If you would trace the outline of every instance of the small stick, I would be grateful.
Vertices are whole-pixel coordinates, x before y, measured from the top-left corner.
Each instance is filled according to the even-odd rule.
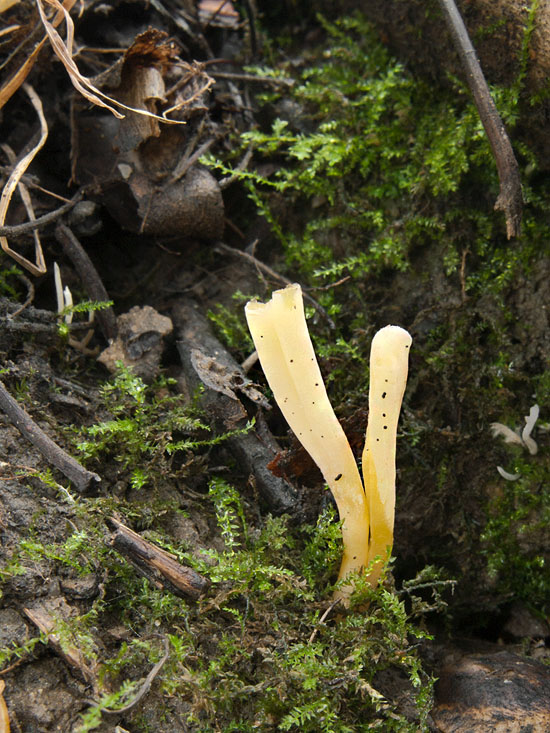
[[[13,320],[13,315],[5,316],[0,316],[0,327],[10,332],[34,334],[45,334],[54,336],[59,334],[57,323],[36,323],[24,320]],[[90,328],[90,324],[86,322],[71,323],[67,326],[71,333],[76,333]],[[19,309],[13,314],[17,315],[21,309]]]
[[[198,573],[190,568],[181,565],[173,555],[162,549],[148,542],[135,532],[114,518],[108,517],[104,521],[113,532],[110,542],[113,547],[127,558],[137,570],[158,588],[164,588],[181,597],[186,597],[196,601],[207,589],[209,585],[209,581]]]
[[[233,174],[224,178],[219,181],[219,186],[222,191],[234,182],[234,181],[238,179],[238,173],[242,171],[247,169],[253,154],[253,148],[254,147],[250,146],[245,153],[242,159],[236,167]]]
[[[291,284],[293,281],[278,273],[249,253],[229,246],[222,242],[217,242],[215,247],[226,253],[241,257],[253,265],[262,272],[266,274],[274,279],[287,285]],[[333,321],[322,306],[311,296],[304,292],[303,297],[310,302],[315,309],[322,317],[326,319],[330,327],[334,329],[335,325]]]
[[[40,606],[32,608],[23,608],[25,614],[38,628],[43,633],[47,636],[49,643],[58,655],[62,657],[69,666],[76,672],[78,676],[95,689],[97,688],[97,680],[94,668],[90,666],[81,651],[75,647],[68,647],[61,644],[59,637],[55,632],[56,620],[55,615],[50,612],[46,607]]]
[[[100,483],[101,479],[97,474],[87,470],[73,458],[51,440],[20,406],[0,381],[0,407],[8,416],[12,423],[21,433],[27,439],[39,450],[46,459],[63,473],[74,485],[78,491],[83,492],[89,488],[92,483]]]
[[[18,275],[19,279],[24,283],[27,288],[27,297],[23,304],[16,310],[11,314],[11,319],[19,315],[33,302],[35,293],[34,285],[30,279],[26,277],[23,273],[19,272]]]
[[[454,0],[438,0],[466,73],[467,80],[481,120],[489,140],[496,163],[499,177],[500,189],[494,208],[503,211],[505,215],[508,239],[520,235],[523,201],[519,168],[505,127],[496,107],[462,18],[458,10]]]
[[[256,76],[252,74],[215,71],[210,71],[211,75],[215,78],[247,82],[284,86],[290,88],[295,85],[295,80],[284,78],[277,78],[260,76]]]
[[[60,217],[69,211],[82,199],[83,192],[81,189],[71,200],[60,207],[34,220],[20,224],[11,226],[0,226],[0,236],[14,238],[33,231],[55,221]]]
[[[56,226],[55,235],[62,246],[65,254],[71,261],[77,272],[82,282],[88,296],[93,301],[106,301],[110,300],[107,292],[92,261],[77,238],[68,226],[61,222]],[[106,339],[110,342],[116,338],[117,330],[116,316],[112,307],[95,312],[95,316]]]

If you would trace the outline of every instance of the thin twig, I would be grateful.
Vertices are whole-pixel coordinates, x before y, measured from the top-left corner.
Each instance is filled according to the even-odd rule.
[[[78,491],[82,492],[88,489],[91,484],[100,482],[101,478],[96,474],[87,470],[49,438],[44,432],[30,417],[9,393],[0,381],[0,407],[8,416],[14,426],[20,431],[22,435],[34,445],[48,461],[61,471],[74,485]]]
[[[19,307],[13,314],[5,315],[0,315],[0,328],[5,331],[23,334],[45,335],[54,336],[59,335],[59,328],[57,323],[39,323],[27,320],[14,320],[14,316],[21,312]],[[89,329],[90,324],[86,322],[78,322],[67,325],[69,332],[76,333]]]
[[[182,157],[173,170],[169,180],[171,183],[180,178],[180,169],[187,164],[188,160],[199,141],[202,135],[206,119],[203,115],[197,129],[186,147]]]
[[[11,314],[11,319],[19,315],[33,302],[35,293],[35,289],[32,281],[21,272],[17,273],[17,277],[24,283],[27,288],[27,297],[23,304],[16,310]]]
[[[291,280],[278,273],[252,255],[244,251],[239,250],[229,246],[222,242],[216,242],[216,248],[228,254],[240,257],[246,260],[268,276],[287,285],[292,284]],[[333,321],[322,306],[313,298],[304,291],[304,296],[312,305],[315,309],[328,323],[330,328],[334,329],[335,325]]]
[[[10,226],[0,226],[0,236],[15,238],[24,234],[31,232],[55,221],[73,208],[83,197],[83,189],[80,189],[70,201],[58,208],[42,216],[37,218],[33,221],[29,221],[21,224]]]
[[[168,639],[163,636],[164,650],[164,655],[153,667],[145,679],[138,692],[131,702],[124,706],[118,709],[112,709],[104,707],[100,707],[101,712],[108,715],[118,715],[127,712],[137,705],[149,691],[154,680],[159,673],[169,657],[169,651],[170,651]]]
[[[238,179],[238,173],[242,171],[247,169],[253,154],[253,148],[254,147],[250,146],[245,153],[242,159],[234,170],[234,172],[229,176],[220,180],[218,185],[221,190],[223,190],[233,183],[234,181]]]
[[[272,77],[259,76],[251,74],[232,72],[219,72],[214,70],[210,72],[213,77],[217,79],[223,79],[237,81],[256,83],[273,85],[274,86],[285,86],[289,88],[295,85],[295,81],[291,79]]]
[[[62,246],[65,254],[71,261],[81,280],[88,297],[93,301],[104,302],[110,300],[109,296],[93,263],[77,238],[68,226],[61,222],[56,226],[55,236]],[[117,337],[117,327],[116,318],[113,308],[109,307],[95,312],[95,316],[105,337],[109,342]]]
[[[341,602],[340,598],[333,600],[329,606],[325,611],[320,618],[316,627],[312,632],[308,641],[308,645],[312,644],[319,630],[320,625],[324,623],[324,622],[337,604]]]
[[[170,178],[169,182],[171,184],[179,180],[185,176],[187,172],[198,160],[201,156],[205,154],[216,141],[215,136],[205,141],[195,152],[180,163]]]
[[[520,235],[523,201],[519,168],[506,129],[497,109],[484,76],[466,28],[454,0],[438,0],[466,73],[467,81],[472,92],[477,109],[491,146],[498,170],[500,189],[494,208],[503,211],[505,215],[508,239]]]

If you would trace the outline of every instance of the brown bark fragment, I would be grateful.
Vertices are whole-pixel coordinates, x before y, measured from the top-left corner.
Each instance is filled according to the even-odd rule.
[[[168,590],[178,596],[196,600],[208,589],[209,581],[198,573],[190,568],[181,565],[173,555],[147,541],[138,534],[114,518],[106,518],[106,523],[113,532],[111,539],[112,546],[127,558],[140,574],[147,578],[156,588]]]

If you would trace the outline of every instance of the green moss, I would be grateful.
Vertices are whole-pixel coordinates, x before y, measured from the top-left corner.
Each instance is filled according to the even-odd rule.
[[[550,613],[550,555],[548,551],[550,536],[550,489],[547,478],[550,467],[547,456],[535,456],[527,458],[514,451],[513,461],[506,466],[506,470],[521,475],[517,481],[499,480],[499,495],[488,505],[489,519],[482,536],[483,551],[487,559],[488,575],[497,590],[507,599],[519,599],[534,610],[544,615]]]
[[[172,391],[174,382],[161,378],[150,387],[120,363],[118,373],[111,381],[104,384],[101,391],[105,409],[112,417],[99,423],[81,428],[76,445],[83,458],[91,465],[100,458],[103,462],[107,457],[119,465],[118,478],[125,477],[133,488],[140,489],[147,484],[157,486],[161,480],[174,471],[175,464],[183,455],[215,445],[227,439],[232,433],[209,437],[210,427],[201,421],[196,400],[188,401],[183,396]],[[251,424],[243,429],[250,429]]]
[[[240,291],[236,291],[233,296],[233,307],[229,308],[221,304],[217,304],[214,308],[207,313],[207,317],[213,325],[217,334],[224,344],[234,352],[243,355],[248,355],[253,349],[253,343],[245,323],[243,308],[245,303],[253,297],[244,295]]]

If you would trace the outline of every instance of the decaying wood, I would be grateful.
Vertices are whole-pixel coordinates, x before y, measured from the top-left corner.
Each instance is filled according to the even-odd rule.
[[[93,301],[104,302],[110,300],[107,292],[92,261],[70,228],[63,223],[59,223],[55,232],[56,237],[61,244],[66,255],[71,261],[81,280],[87,295]],[[116,317],[112,306],[95,312],[95,316],[106,339],[110,341],[116,338],[117,332]]]
[[[197,600],[207,589],[209,585],[209,581],[191,568],[181,565],[175,557],[166,551],[148,542],[135,532],[114,518],[106,518],[106,523],[112,531],[110,542],[115,549],[126,557],[139,573],[148,579],[156,588],[168,590],[181,597]]]
[[[521,229],[521,221],[523,201],[519,168],[506,129],[496,107],[462,18],[453,0],[438,0],[466,73],[467,81],[472,92],[479,115],[489,140],[498,170],[500,186],[500,192],[494,208],[505,212],[508,239],[519,236]]]
[[[205,388],[201,398],[201,404],[217,430],[223,432],[246,427],[248,415],[236,393],[245,394],[253,403],[265,406],[264,398],[254,387],[241,368],[212,333],[205,317],[191,303],[180,303],[173,309],[172,316],[178,340],[177,344],[186,380],[191,390],[202,384]],[[292,512],[298,507],[298,496],[294,487],[284,479],[273,475],[267,467],[276,454],[271,447],[261,440],[256,431],[229,438],[227,444],[239,463],[254,479],[260,498],[270,511],[277,513]]]
[[[78,491],[83,492],[93,484],[98,483],[102,480],[97,474],[89,471],[63,450],[52,440],[43,431],[9,393],[0,381],[0,407],[8,416],[13,424],[27,440],[33,443],[46,459],[50,463],[60,470],[74,485]]]
[[[55,632],[56,623],[70,609],[63,598],[53,600],[59,601],[57,606],[53,607],[53,603],[37,605],[32,608],[24,608],[24,613],[38,628],[48,638],[48,642],[54,650],[71,668],[82,680],[96,689],[97,685],[97,677],[94,663],[89,662],[78,648],[62,644],[59,637]]]

